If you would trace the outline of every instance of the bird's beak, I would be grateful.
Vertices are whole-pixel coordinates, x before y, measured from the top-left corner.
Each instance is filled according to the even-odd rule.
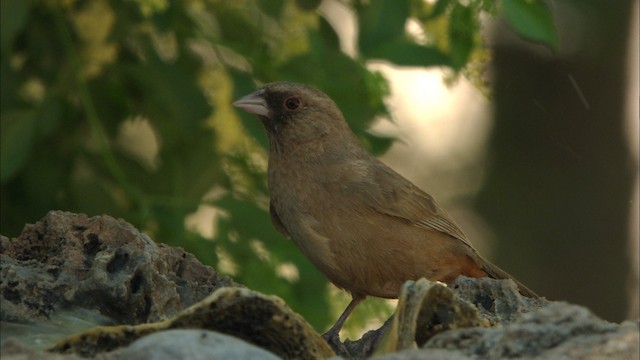
[[[269,117],[269,110],[267,106],[266,102],[263,97],[264,89],[260,90],[245,96],[239,99],[232,103],[232,105],[250,113],[260,116]]]

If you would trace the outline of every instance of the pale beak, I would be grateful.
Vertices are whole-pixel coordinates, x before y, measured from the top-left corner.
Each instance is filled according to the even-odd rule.
[[[264,88],[255,92],[245,96],[239,99],[232,103],[232,105],[250,113],[260,116],[269,117],[269,110],[267,106],[266,102],[263,97],[264,93]]]

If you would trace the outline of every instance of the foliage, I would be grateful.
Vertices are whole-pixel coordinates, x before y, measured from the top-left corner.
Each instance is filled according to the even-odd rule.
[[[266,183],[266,139],[258,122],[250,116],[234,112],[229,105],[232,100],[257,89],[259,83],[288,79],[317,86],[334,98],[357,134],[374,153],[383,153],[393,141],[366,133],[373,118],[388,115],[383,101],[388,92],[385,77],[366,68],[367,60],[382,60],[401,66],[443,66],[459,72],[468,63],[472,53],[482,48],[478,25],[480,12],[496,12],[492,1],[439,0],[433,4],[416,0],[396,0],[343,2],[357,15],[359,54],[354,58],[343,53],[335,28],[316,10],[321,1],[305,0],[292,1],[150,0],[3,0],[1,26],[1,127],[2,234],[16,235],[23,224],[35,221],[51,209],[118,216],[149,233],[155,240],[183,247],[197,255],[204,262],[229,271],[236,280],[258,290],[279,295],[321,330],[334,318],[325,315],[329,306],[326,281],[289,241],[282,240],[269,223]],[[510,0],[504,4],[511,21],[527,20],[517,30],[533,39],[555,43],[549,35],[548,14],[540,2]],[[214,243],[184,220],[203,206],[214,206],[221,211],[215,224]],[[408,33],[406,23],[411,19],[419,23],[423,37]],[[521,4],[537,3],[531,11]]]
[[[557,48],[558,42],[552,18],[544,3],[538,1],[516,0],[503,0],[504,16],[509,22],[524,38],[545,44],[553,49]]]

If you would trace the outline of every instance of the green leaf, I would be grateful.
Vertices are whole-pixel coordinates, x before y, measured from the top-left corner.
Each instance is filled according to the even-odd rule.
[[[318,30],[319,36],[323,41],[326,47],[333,50],[340,50],[340,41],[338,36],[335,30],[331,25],[324,17],[319,17],[319,28]],[[311,30],[309,33],[310,37],[315,34]]]
[[[268,15],[275,18],[279,17],[281,14],[285,3],[284,0],[259,0],[257,3],[260,9]]]
[[[364,133],[362,139],[365,146],[370,150],[372,154],[377,156],[385,153],[389,149],[396,139],[392,137],[384,136],[377,135],[369,133]]]
[[[359,33],[359,48],[362,53],[365,54],[381,45],[394,40],[403,36],[405,32],[405,24],[409,15],[409,8],[407,0],[381,0],[369,2],[366,6],[356,7],[358,17]]]
[[[296,3],[298,7],[304,10],[310,11],[314,10],[318,8],[322,1],[323,0],[296,0]]]
[[[452,2],[451,0],[438,0],[433,6],[430,13],[425,17],[424,16],[423,20],[428,20],[436,18],[444,14],[446,10],[448,7]]]
[[[547,45],[553,49],[557,49],[558,41],[556,31],[550,11],[542,1],[538,0],[503,0],[502,5],[503,15],[521,37],[533,41],[542,43]]]
[[[0,181],[4,183],[18,173],[26,163],[30,153],[36,130],[36,112],[33,110],[12,110],[0,114],[1,122],[0,167]]]
[[[49,135],[55,131],[60,125],[61,109],[61,105],[58,99],[52,96],[47,96],[39,107],[37,117],[37,128],[39,137],[44,137]]]
[[[182,237],[176,245],[182,247],[186,251],[196,256],[203,264],[211,266],[216,266],[219,261],[218,257],[215,251],[215,243],[210,240],[203,237],[197,233],[190,231],[185,231]]]
[[[400,39],[383,44],[372,50],[367,54],[369,58],[384,59],[390,61],[396,65],[405,66],[421,66],[425,67],[432,66],[452,66],[451,59],[445,54],[435,47],[431,46],[426,46],[414,43],[406,39]]]
[[[260,27],[261,23],[252,18],[247,17],[246,11],[242,11],[242,8],[238,8],[227,6],[223,6],[214,14],[220,33],[220,39],[216,40],[221,44],[235,50],[241,54],[249,54],[254,55],[264,50],[266,46],[262,39],[263,31]]]
[[[456,2],[451,12],[448,31],[450,40],[449,52],[454,69],[461,69],[467,62],[474,46],[474,35],[477,31],[477,22],[471,7],[462,5]]]
[[[138,64],[123,68],[125,75],[129,75],[133,81],[132,85],[137,86],[140,93],[144,95],[142,104],[145,115],[149,116],[154,126],[159,132],[163,143],[170,146],[187,137],[190,132],[200,130],[203,123],[212,110],[190,69],[185,69],[188,64],[181,59],[178,63],[168,64],[162,62],[157,58],[144,64]]]
[[[0,45],[3,55],[8,50],[18,32],[20,32],[25,25],[32,3],[31,1],[25,0],[3,0],[0,4],[0,37],[1,45]]]
[[[259,119],[254,115],[240,110],[236,110],[247,133],[253,137],[264,149],[268,149],[269,147],[266,133]],[[242,97],[258,90],[258,88],[255,84],[250,76],[245,73],[240,72],[233,69],[229,69],[229,73],[232,77],[234,86],[233,89],[233,99],[234,101]]]

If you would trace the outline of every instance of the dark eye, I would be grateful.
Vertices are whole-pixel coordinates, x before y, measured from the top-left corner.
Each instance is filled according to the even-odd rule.
[[[297,97],[290,97],[285,100],[284,104],[287,109],[288,110],[292,110],[290,111],[297,110],[301,105],[301,100]]]

